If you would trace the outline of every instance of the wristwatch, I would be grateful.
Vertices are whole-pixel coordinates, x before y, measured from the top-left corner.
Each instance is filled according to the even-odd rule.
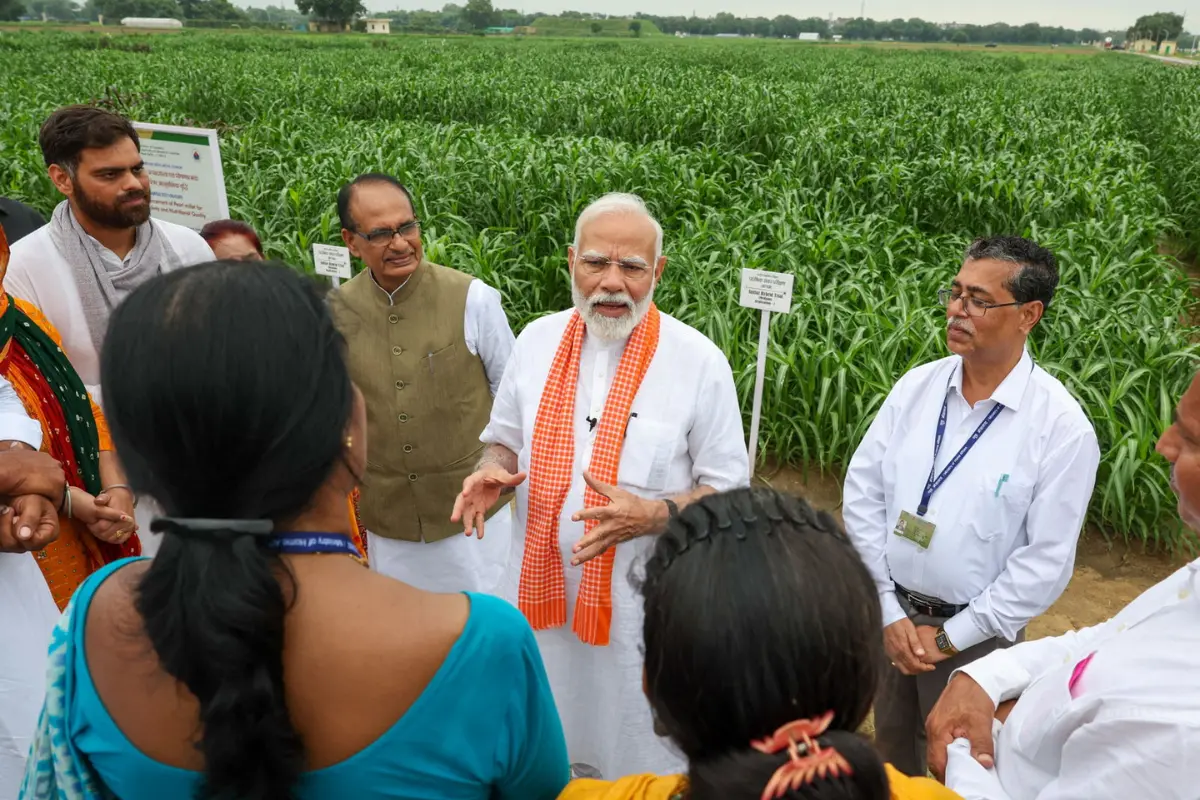
[[[958,654],[959,652],[950,641],[944,627],[939,627],[935,635],[935,643],[941,653],[947,656],[953,656]]]

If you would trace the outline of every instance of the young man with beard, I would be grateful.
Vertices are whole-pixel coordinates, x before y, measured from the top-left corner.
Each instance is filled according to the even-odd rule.
[[[426,261],[411,192],[393,176],[369,172],[344,185],[336,198],[344,243],[367,268],[329,295],[330,309],[347,344],[351,376],[365,397],[371,457],[368,463],[359,508],[367,534],[371,569],[430,592],[497,592],[507,556],[508,507],[497,505],[490,509],[497,535],[487,543],[465,541],[446,513],[483,449],[477,436],[487,422],[514,340],[497,291],[471,275]]]
[[[733,376],[724,354],[701,333],[657,310],[653,293],[666,265],[660,227],[637,196],[610,193],[582,212],[568,256],[574,308],[531,322],[518,339],[481,440],[489,445],[475,473],[465,480],[452,514],[467,534],[485,535],[484,515],[503,493],[516,489],[516,506],[505,596],[522,610],[533,625],[566,733],[570,758],[611,779],[637,772],[681,772],[685,763],[655,735],[650,709],[642,691],[642,603],[629,579],[631,568],[641,564],[672,512],[707,494],[749,484],[748,458]]]
[[[198,234],[177,224],[151,219],[150,181],[141,157],[139,136],[127,119],[99,108],[77,105],[56,110],[42,126],[39,141],[51,181],[66,198],[56,207],[50,222],[13,245],[5,286],[10,293],[39,307],[62,336],[64,351],[94,399],[100,404],[99,356],[111,311],[134,289],[154,276],[180,267],[212,260],[212,251]]]
[[[111,312],[132,290],[161,273],[214,259],[212,251],[198,234],[182,226],[151,218],[150,181],[141,156],[139,135],[127,119],[99,108],[75,104],[53,112],[40,129],[39,141],[51,181],[66,198],[56,207],[50,222],[13,245],[4,287],[9,293],[38,307],[62,336],[62,349],[93,399],[103,407],[99,371],[99,357]],[[149,502],[136,510],[137,525],[144,531],[143,552],[148,555],[156,551],[161,536],[149,534],[149,524],[156,512]],[[123,512],[134,514],[137,503],[127,491],[112,494]]]
[[[1018,645],[978,660],[954,676],[927,720],[930,766],[956,793],[979,800],[1091,800],[1095,798],[1194,800],[1200,793],[1200,696],[1196,679],[1200,653],[1200,560],[1195,560],[1141,595],[1108,621],[1092,627]],[[1171,465],[1171,482],[1183,524],[1200,533],[1200,376],[1196,376],[1178,404],[1174,422],[1158,440],[1157,450]]]
[[[1100,456],[1094,430],[1079,405],[1059,381],[1037,366],[1026,349],[1027,339],[1051,303],[1058,280],[1057,262],[1050,251],[1020,237],[993,237],[972,242],[957,276],[938,296],[946,308],[949,357],[912,369],[892,389],[849,465],[844,486],[845,527],[877,582],[882,606],[887,664],[875,708],[876,744],[886,759],[911,776],[926,774],[924,721],[954,670],[1023,638],[1026,625],[1055,601],[1068,583]]]

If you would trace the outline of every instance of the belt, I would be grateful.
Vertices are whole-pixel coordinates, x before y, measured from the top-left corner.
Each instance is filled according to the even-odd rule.
[[[909,590],[895,582],[896,592],[918,613],[933,617],[950,618],[967,608],[970,604],[951,604],[936,598],[920,594]]]

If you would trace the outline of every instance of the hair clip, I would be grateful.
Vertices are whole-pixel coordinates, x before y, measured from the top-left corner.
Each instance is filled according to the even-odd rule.
[[[752,742],[753,749],[772,756],[787,749],[790,758],[772,776],[761,796],[761,800],[776,800],[817,778],[834,778],[852,774],[852,768],[845,758],[832,747],[822,749],[817,740],[828,728],[835,714],[830,710],[820,717],[798,720],[781,727],[770,737]]]
[[[220,519],[159,517],[153,520],[150,526],[152,532],[168,532],[180,535],[230,532],[240,534],[259,536],[270,536],[274,528],[273,522],[268,519]]]

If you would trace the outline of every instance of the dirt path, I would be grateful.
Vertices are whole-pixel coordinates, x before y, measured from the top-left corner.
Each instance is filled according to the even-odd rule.
[[[1144,591],[1169,575],[1185,563],[1185,559],[1173,559],[1159,555],[1148,555],[1118,542],[1109,545],[1099,533],[1090,532],[1080,541],[1073,578],[1061,598],[1043,615],[1032,622],[1029,631],[1030,639],[1058,635],[1068,630],[1092,625],[1106,620]],[[800,494],[816,507],[831,511],[841,521],[841,488],[837,477],[812,472],[806,476],[794,469],[769,467],[759,474],[757,478],[779,490]]]

